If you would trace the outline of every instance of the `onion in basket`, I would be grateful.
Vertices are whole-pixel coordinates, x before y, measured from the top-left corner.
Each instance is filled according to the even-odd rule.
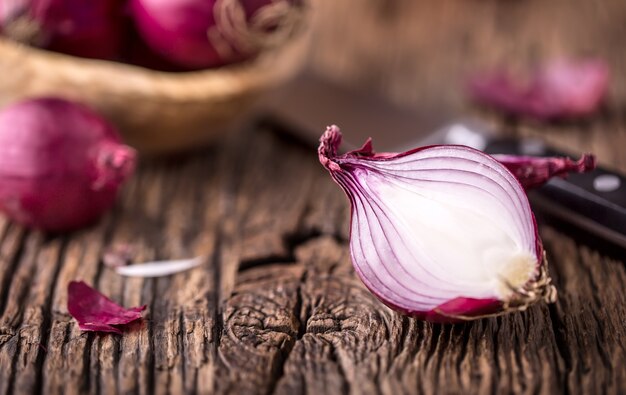
[[[119,0],[5,0],[0,2],[0,31],[4,35],[17,41],[31,45],[71,55],[90,58],[113,59],[119,55],[122,34],[122,23],[121,6]]]
[[[268,48],[276,47],[285,41],[300,25],[303,13],[303,1],[299,0],[131,0],[132,13],[138,29],[143,38],[152,49],[169,60],[187,69],[197,69],[224,65],[247,59],[254,56]]]

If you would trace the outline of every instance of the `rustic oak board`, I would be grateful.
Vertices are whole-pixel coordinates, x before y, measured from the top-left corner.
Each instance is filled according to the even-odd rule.
[[[317,162],[315,150],[267,129],[251,128],[229,136],[211,148],[187,156],[143,163],[115,210],[94,227],[74,234],[54,237],[27,231],[0,216],[0,394],[112,394],[246,393],[261,394],[540,393],[626,393],[626,271],[624,251],[613,249],[559,223],[540,221],[540,229],[560,299],[553,305],[534,305],[524,312],[462,324],[446,325],[425,323],[396,313],[383,306],[363,287],[351,268],[347,245],[349,209],[346,199]],[[626,46],[626,1],[461,0],[443,1],[345,0],[316,2],[315,31],[309,66],[333,78],[382,93],[399,103],[416,108],[429,99],[483,116],[509,135],[542,136],[560,148],[571,151],[594,150],[602,163],[626,172]],[[466,104],[459,89],[464,73],[504,62],[522,66],[547,56],[568,54],[605,56],[614,70],[611,95],[605,109],[592,120],[551,125],[508,120]],[[133,324],[123,336],[82,333],[66,311],[67,282],[82,278],[124,306],[148,305],[144,320]],[[101,263],[106,248],[128,243],[137,249],[136,260],[179,258],[200,255],[206,258],[202,266],[189,272],[155,280],[121,279]]]

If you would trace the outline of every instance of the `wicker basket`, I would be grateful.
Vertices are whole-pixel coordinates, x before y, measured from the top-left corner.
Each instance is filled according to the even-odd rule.
[[[265,90],[286,80],[298,71],[305,57],[309,33],[303,32],[281,47],[264,54],[252,62],[211,70],[180,73],[160,72],[125,64],[72,57],[21,45],[0,37],[0,107],[22,99],[43,96],[63,97],[85,103],[98,110],[117,125],[128,143],[143,153],[154,154],[177,151],[207,143],[224,133],[234,121],[245,118],[255,98]]]

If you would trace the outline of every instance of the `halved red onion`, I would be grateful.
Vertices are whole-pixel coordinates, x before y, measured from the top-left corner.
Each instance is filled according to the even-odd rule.
[[[338,155],[337,150],[342,138],[339,128],[331,125],[321,137],[318,152],[320,161],[345,192],[351,203],[351,232],[350,245],[353,264],[357,273],[367,287],[383,302],[394,309],[432,321],[453,321],[470,319],[522,309],[540,300],[553,302],[557,293],[547,273],[547,265],[536,223],[523,187],[510,171],[491,156],[466,146],[430,146],[395,154],[374,154],[370,139],[358,150]]]

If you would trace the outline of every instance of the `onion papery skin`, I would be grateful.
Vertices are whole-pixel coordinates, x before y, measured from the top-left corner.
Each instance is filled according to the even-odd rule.
[[[80,329],[84,331],[91,331],[109,333],[122,334],[123,326],[127,324],[142,318],[142,313],[147,307],[146,305],[129,308],[125,308],[120,306],[98,291],[82,281],[72,281],[68,284],[67,293],[67,309],[71,316],[75,318]]]
[[[0,30],[4,35],[21,42],[53,51],[75,56],[98,59],[113,60],[117,59],[120,54],[124,25],[121,0],[16,0],[12,7],[8,7],[0,13]]]
[[[78,104],[57,98],[42,98],[19,102],[4,109],[0,114],[0,210],[13,220],[28,227],[51,232],[63,232],[77,229],[93,223],[114,204],[121,185],[134,171],[136,154],[133,149],[123,144],[116,130],[107,121],[90,109]]]
[[[169,61],[185,69],[192,70],[214,67],[240,62],[254,57],[264,50],[281,44],[297,29],[301,21],[304,4],[301,0],[130,0],[131,8],[134,21],[140,34],[151,49]]]
[[[584,153],[579,160],[575,161],[567,157],[550,157],[546,158],[525,156],[506,155],[498,154],[493,156],[497,161],[501,163],[512,172],[526,190],[538,187],[544,184],[552,177],[560,177],[564,178],[570,173],[583,173],[595,169],[597,164],[595,156],[588,153]]]
[[[470,94],[477,102],[494,107],[510,115],[526,116],[540,120],[547,120],[572,119],[590,116],[599,109],[605,100],[609,89],[610,79],[610,69],[607,63],[601,59],[570,60],[564,59],[555,59],[537,67],[526,80],[513,74],[507,70],[499,70],[480,74],[475,76],[469,81],[468,88]]]
[[[541,300],[551,302],[555,300],[556,292],[547,273],[547,263],[533,214],[523,188],[511,172],[493,158],[479,151],[463,146],[428,146],[401,153],[375,153],[369,140],[360,149],[341,155],[336,154],[342,137],[337,126],[330,126],[322,137],[318,153],[320,161],[348,196],[351,204],[351,228],[350,245],[352,261],[356,272],[367,288],[385,304],[395,310],[433,322],[459,322],[524,309],[529,305]],[[523,255],[529,270],[514,287],[492,289],[480,282],[474,283],[460,275],[446,274],[446,266],[436,267],[440,262],[431,259],[435,256],[446,256],[445,252],[429,255],[427,241],[411,237],[420,233],[408,233],[410,220],[401,218],[401,214],[412,211],[412,202],[401,200],[400,196],[413,196],[416,191],[426,196],[428,200],[416,200],[415,204],[441,198],[448,204],[453,201],[455,190],[462,197],[468,196],[468,203],[459,202],[453,209],[463,213],[466,209],[470,216],[482,217],[472,211],[470,203],[478,197],[490,199],[484,207],[498,206],[507,223],[516,225],[502,232],[515,247],[514,253]],[[506,273],[509,266],[495,266]],[[433,234],[440,231],[434,222]],[[455,248],[453,239],[450,248]],[[491,240],[488,233],[485,240]],[[462,227],[462,223],[452,225]]]

